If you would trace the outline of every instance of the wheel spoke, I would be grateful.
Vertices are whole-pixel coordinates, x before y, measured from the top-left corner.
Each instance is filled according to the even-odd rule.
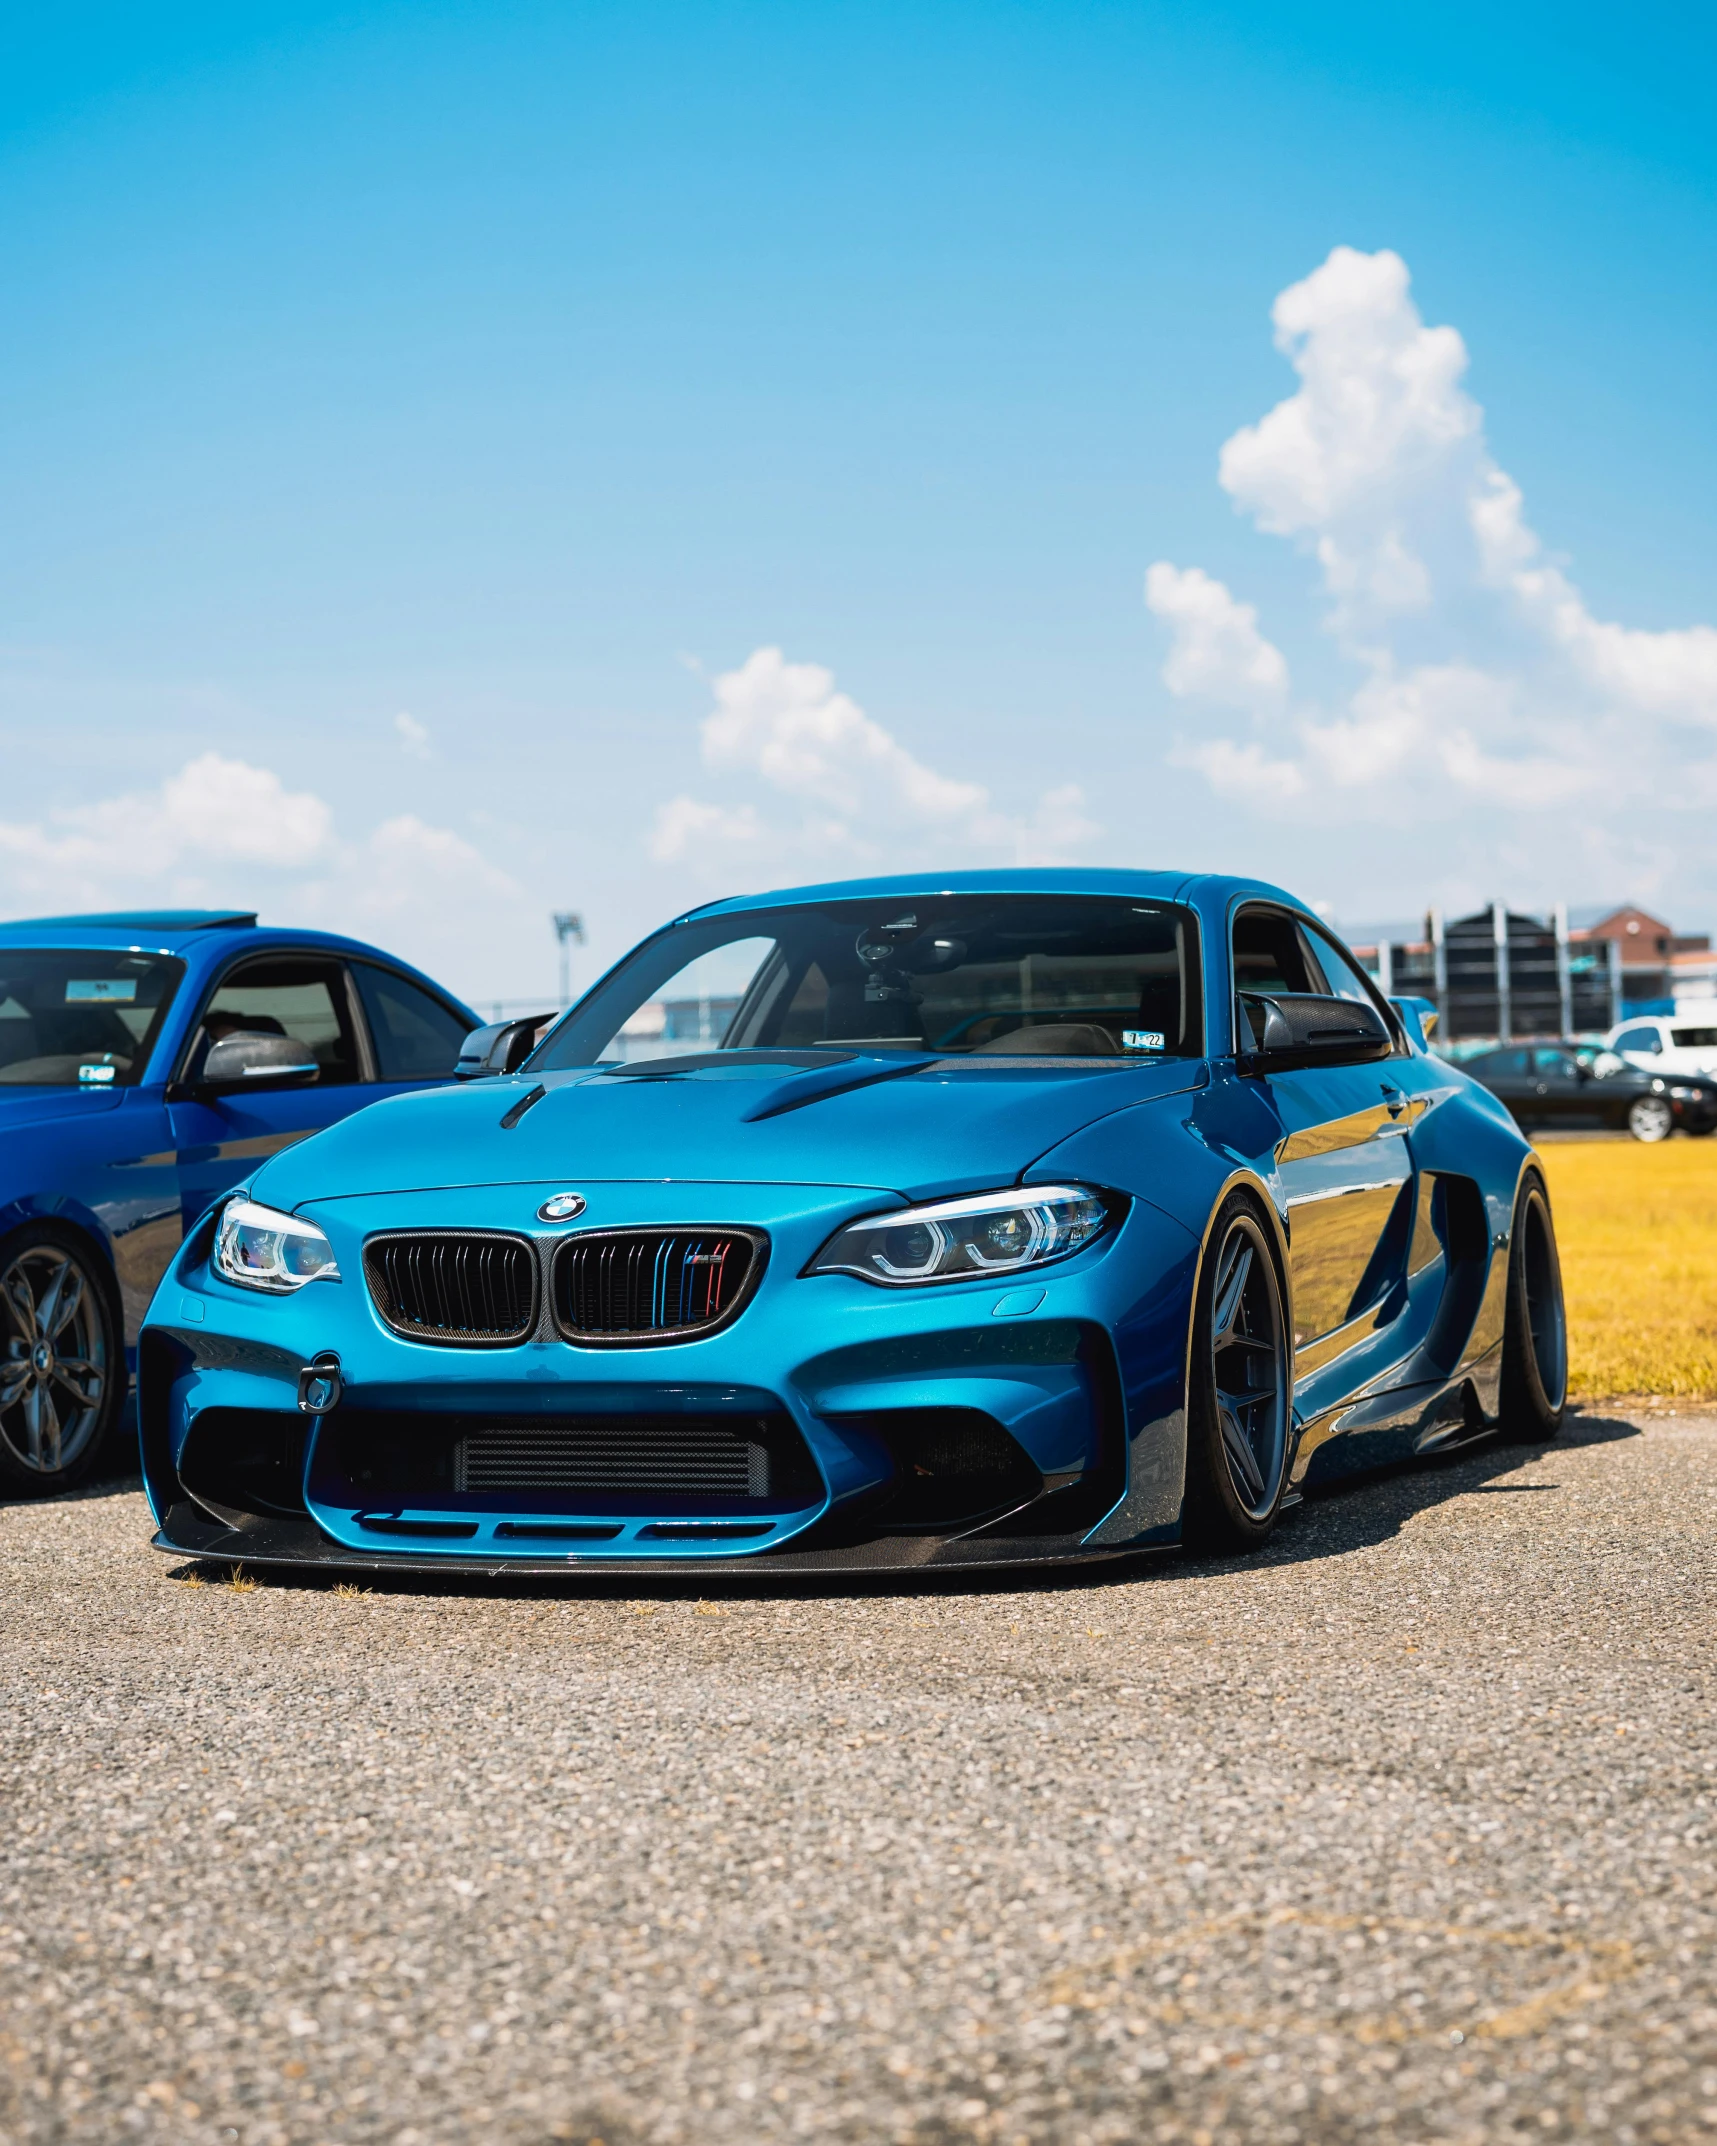
[[[101,1371],[93,1364],[81,1359],[60,1358],[56,1363],[53,1376],[74,1398],[80,1408],[90,1408],[99,1404],[104,1384]]]
[[[39,1336],[39,1330],[36,1305],[25,1277],[15,1265],[0,1284],[0,1291],[27,1345],[32,1347]]]
[[[26,1360],[8,1362],[0,1366],[0,1411],[14,1406],[30,1383],[32,1375],[32,1366]]]
[[[1213,1315],[1214,1346],[1220,1348],[1228,1341],[1242,1304],[1253,1257],[1251,1246],[1243,1243],[1219,1281]]]
[[[1236,1390],[1218,1385],[1217,1397],[1219,1404],[1227,1407],[1234,1412],[1237,1418],[1243,1417],[1248,1410],[1260,1403],[1273,1401],[1276,1389],[1273,1383],[1269,1386]]]
[[[1261,1499],[1264,1491],[1263,1477],[1255,1455],[1232,1408],[1223,1404],[1219,1396],[1218,1414],[1225,1448],[1232,1464],[1238,1469],[1246,1495],[1255,1503]]]
[[[36,1306],[36,1316],[40,1332],[50,1339],[57,1334],[61,1327],[60,1307],[69,1277],[77,1272],[69,1258],[63,1257]]]
[[[1241,1333],[1233,1333],[1215,1342],[1213,1354],[1223,1354],[1231,1350],[1242,1350],[1262,1353],[1273,1359],[1275,1354],[1275,1342],[1269,1338],[1253,1336]]]
[[[25,1421],[30,1443],[29,1462],[44,1473],[54,1471],[60,1467],[60,1421],[47,1388],[38,1383],[32,1388],[25,1407]]]
[[[41,1316],[42,1328],[51,1340],[57,1341],[82,1310],[85,1290],[84,1275],[69,1259],[54,1287],[52,1308],[45,1301]]]

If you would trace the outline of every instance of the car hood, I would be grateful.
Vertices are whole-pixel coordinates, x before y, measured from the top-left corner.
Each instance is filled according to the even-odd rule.
[[[910,1197],[1009,1183],[1040,1155],[1101,1116],[1203,1084],[1203,1063],[1185,1060],[1069,1066],[922,1061],[907,1069],[881,1059],[811,1068],[798,1064],[702,1065],[684,1075],[635,1077],[583,1070],[545,1076],[538,1099],[505,1126],[538,1085],[527,1077],[410,1094],[376,1104],[269,1160],[251,1181],[255,1197],[289,1210],[311,1199],[444,1187],[567,1180],[568,1188],[603,1180],[833,1184],[888,1189]]]

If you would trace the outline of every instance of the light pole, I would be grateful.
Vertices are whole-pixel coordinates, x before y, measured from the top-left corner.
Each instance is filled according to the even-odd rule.
[[[584,944],[586,937],[582,915],[576,912],[554,912],[552,922],[559,943],[560,955],[560,1003],[563,1009],[570,1003],[570,947],[572,943]]]

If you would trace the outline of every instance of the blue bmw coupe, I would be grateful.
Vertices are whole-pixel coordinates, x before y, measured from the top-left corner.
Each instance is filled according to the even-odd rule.
[[[96,1467],[126,1397],[128,1361],[145,1308],[191,1222],[266,1156],[383,1096],[450,1076],[473,1014],[428,979],[370,946],[320,933],[258,928],[254,914],[176,911],[38,919],[0,925],[0,1492],[64,1490]]]
[[[1230,878],[1041,869],[794,888],[695,910],[641,943],[511,1071],[387,1102],[265,1161],[191,1233],[155,1298],[140,1344],[140,1430],[159,1549],[244,1563],[496,1572],[694,1567],[799,1572],[1031,1563],[1188,1543],[1236,1550],[1262,1543],[1303,1483],[1496,1434],[1544,1439],[1560,1426],[1566,1351],[1559,1264],[1544,1181],[1503,1106],[1425,1049],[1421,1005],[1385,1001],[1317,917],[1278,889]],[[507,1063],[506,1034],[479,1038],[470,1065]]]

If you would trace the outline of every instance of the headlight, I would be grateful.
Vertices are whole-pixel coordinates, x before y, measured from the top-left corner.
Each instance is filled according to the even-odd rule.
[[[875,1216],[850,1224],[835,1235],[805,1270],[809,1273],[846,1272],[885,1286],[903,1286],[955,1280],[998,1279],[1069,1256],[1094,1241],[1110,1223],[1111,1208],[1104,1198],[1084,1187],[1050,1186],[984,1194]]]
[[[221,1216],[215,1246],[215,1267],[225,1279],[245,1287],[272,1293],[290,1293],[317,1279],[339,1279],[339,1271],[330,1243],[318,1229],[301,1219],[240,1198],[230,1202]]]

